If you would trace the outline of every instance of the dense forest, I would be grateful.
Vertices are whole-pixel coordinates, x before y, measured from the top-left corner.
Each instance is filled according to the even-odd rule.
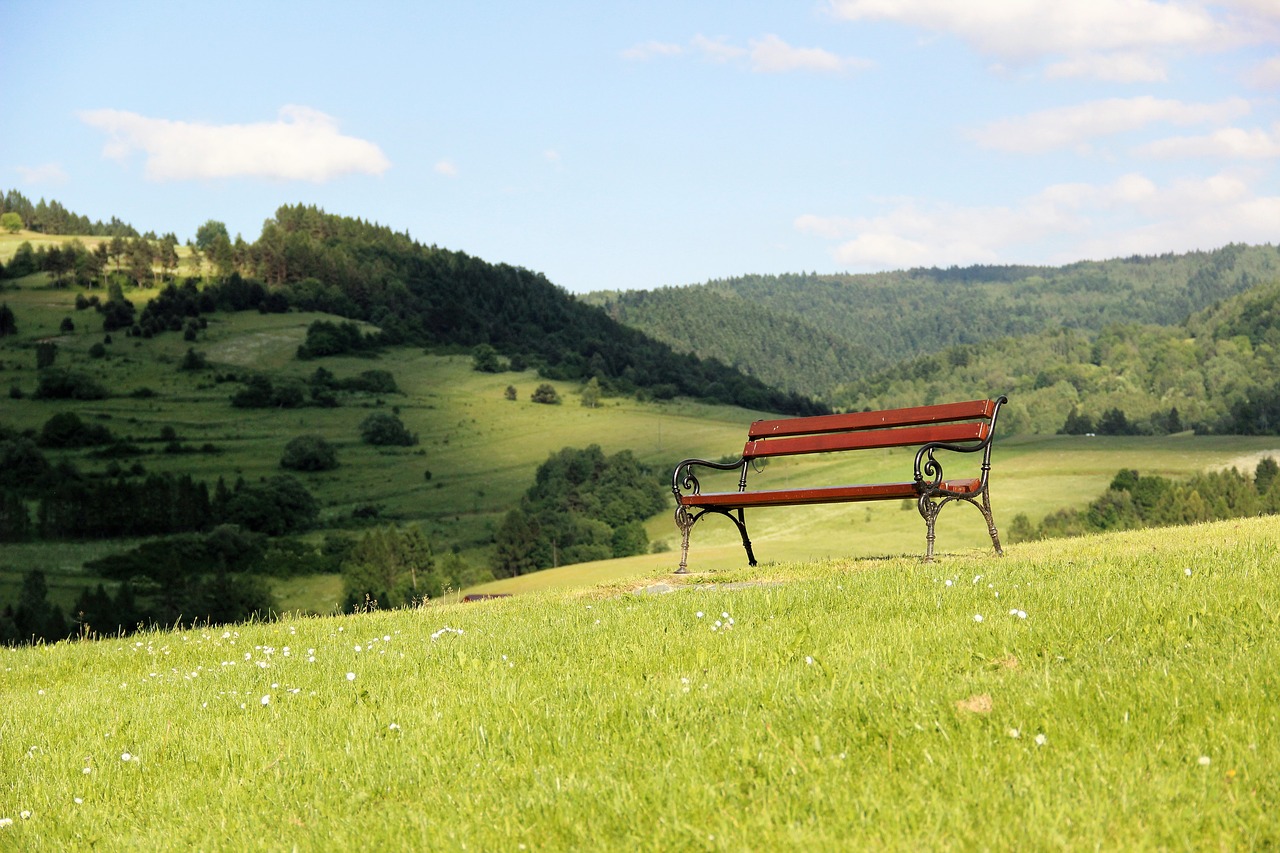
[[[1060,267],[998,266],[914,270],[866,275],[757,275],[710,281],[701,285],[629,292],[598,292],[582,298],[605,309],[610,315],[685,352],[715,358],[774,385],[822,399],[838,408],[865,405],[836,389],[865,381],[869,374],[908,359],[953,347],[1064,329],[1078,330],[1087,340],[1115,323],[1173,325],[1218,301],[1280,277],[1280,249],[1232,245],[1216,251],[1076,263]]]

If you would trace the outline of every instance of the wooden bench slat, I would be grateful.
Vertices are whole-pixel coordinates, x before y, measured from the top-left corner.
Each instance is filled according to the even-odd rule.
[[[749,428],[749,441],[761,438],[863,430],[892,427],[916,426],[962,420],[990,419],[996,407],[993,400],[976,400],[967,402],[897,409],[874,412],[864,412],[785,419],[755,421]]]
[[[896,429],[853,432],[826,433],[778,438],[749,440],[744,447],[743,457],[756,458],[859,449],[869,449],[920,445],[933,442],[949,443],[986,440],[991,426],[985,422],[908,427]]]
[[[710,507],[725,509],[771,506],[806,505],[810,504],[916,498],[918,493],[914,482],[769,490],[746,492],[732,492],[682,495],[679,501],[682,505],[701,508]],[[975,494],[981,490],[981,478],[944,481],[942,488],[948,491]]]

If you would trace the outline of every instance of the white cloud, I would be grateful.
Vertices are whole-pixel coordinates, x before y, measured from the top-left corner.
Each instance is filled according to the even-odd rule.
[[[1260,129],[1223,128],[1205,136],[1169,138],[1155,141],[1139,148],[1138,153],[1143,156],[1162,158],[1208,157],[1241,160],[1271,159],[1280,158],[1280,125],[1276,125],[1270,133]]]
[[[746,55],[745,49],[728,44],[727,40],[723,38],[712,39],[699,34],[691,40],[692,46],[704,56],[714,61],[725,62]]]
[[[760,73],[783,73],[795,71],[812,71],[834,73],[870,67],[873,63],[864,59],[853,57],[843,57],[821,48],[792,46],[776,35],[769,34],[757,39],[751,39],[747,48],[734,44],[726,37],[711,38],[698,33],[690,40],[688,50],[681,45],[659,42],[646,42],[624,50],[621,55],[626,59],[643,60],[663,56],[678,56],[690,53],[716,63],[729,63],[747,59],[751,70]]]
[[[322,112],[299,106],[282,107],[278,121],[249,124],[214,125],[145,117],[131,112],[107,109],[82,112],[79,117],[87,124],[109,134],[103,155],[115,159],[125,159],[136,151],[144,151],[146,177],[156,181],[243,177],[324,182],[347,173],[383,174],[391,165],[379,147],[372,142],[340,134],[335,120]]]
[[[61,165],[57,163],[46,163],[33,167],[21,166],[15,167],[24,183],[29,185],[46,184],[61,184],[67,181],[68,175]]]
[[[970,44],[975,50],[1019,63],[1061,53],[1070,55],[1167,47],[1206,46],[1220,42],[1228,33],[1199,2],[1164,3],[1147,0],[967,0],[961,3],[954,0],[835,0],[831,6],[836,15],[848,20],[886,20],[930,31],[950,33]]]
[[[1081,54],[1050,65],[1045,69],[1045,75],[1050,79],[1073,78],[1085,78],[1124,83],[1143,82],[1166,82],[1167,74],[1163,63],[1149,56],[1130,53],[1117,53],[1109,55]]]
[[[648,41],[626,49],[621,52],[622,57],[629,60],[645,60],[657,56],[673,56],[682,54],[685,50],[681,45],[655,41]]]
[[[1246,78],[1249,83],[1259,88],[1267,89],[1280,87],[1280,56],[1275,56],[1259,64],[1246,73]]]
[[[1142,174],[1130,173],[1105,184],[1056,184],[1011,206],[964,207],[913,199],[895,199],[887,212],[867,217],[800,216],[794,223],[796,230],[833,241],[832,257],[850,269],[898,269],[916,266],[944,266],[980,263],[1060,263],[1075,260],[1211,248],[1230,242],[1273,242],[1276,222],[1280,222],[1280,196],[1258,194],[1247,176],[1226,173],[1174,181],[1162,186]]]
[[[433,168],[436,173],[448,177],[456,177],[458,173],[457,165],[448,159],[437,161]]]
[[[841,72],[848,69],[863,68],[872,65],[869,61],[855,58],[841,57],[820,48],[800,48],[791,46],[775,35],[770,34],[760,39],[751,41],[750,53],[753,71],[774,73],[804,70],[827,72]]]
[[[1040,111],[1023,116],[999,120],[971,132],[971,137],[982,147],[1010,152],[1031,153],[1076,146],[1098,137],[1134,131],[1159,122],[1181,125],[1224,122],[1249,113],[1250,104],[1237,96],[1217,103],[1193,103],[1144,96],[1132,98],[1114,98]]]

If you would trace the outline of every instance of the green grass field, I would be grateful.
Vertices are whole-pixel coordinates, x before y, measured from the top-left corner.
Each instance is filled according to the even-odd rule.
[[[128,638],[0,651],[0,849],[542,849],[710,850],[837,849],[1271,849],[1280,843],[1280,724],[1275,707],[1280,649],[1280,520],[1268,518],[1009,547],[1005,559],[967,553],[927,565],[914,558],[782,563],[759,569],[697,574],[667,595],[643,591],[673,579],[660,569],[610,583],[472,604],[435,603],[415,610],[144,634]]]

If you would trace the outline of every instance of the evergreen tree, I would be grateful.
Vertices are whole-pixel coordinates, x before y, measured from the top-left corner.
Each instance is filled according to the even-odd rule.
[[[28,642],[42,641],[51,642],[67,638],[68,631],[65,619],[61,611],[47,600],[48,589],[44,573],[38,570],[28,571],[24,576],[13,618],[20,640]]]
[[[390,526],[369,531],[360,538],[345,559],[342,569],[347,607],[357,609],[374,604],[384,609],[411,606],[429,597],[439,596],[443,590],[443,580],[434,571],[435,562],[427,538],[417,526],[402,529]]]

